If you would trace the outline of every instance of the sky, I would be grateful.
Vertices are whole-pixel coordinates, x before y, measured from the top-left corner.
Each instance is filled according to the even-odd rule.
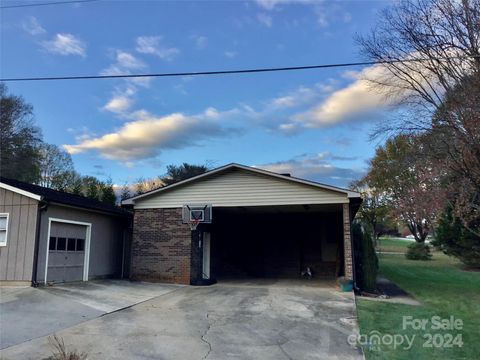
[[[385,100],[372,90],[363,77],[379,72],[376,66],[283,72],[190,77],[29,82],[11,82],[7,84],[10,92],[22,96],[33,105],[36,122],[42,130],[45,141],[58,145],[70,153],[77,171],[121,184],[164,174],[168,164],[194,163],[215,167],[234,162],[343,187],[364,174],[379,142],[370,141],[370,134],[379,122],[388,121],[391,113]],[[364,61],[354,36],[370,33],[380,11],[390,3],[378,1],[257,0],[252,1],[99,1],[71,4],[3,9],[1,13],[0,74],[2,78],[17,77],[122,74],[201,71],[296,66]],[[31,3],[27,1],[2,1],[2,6]]]

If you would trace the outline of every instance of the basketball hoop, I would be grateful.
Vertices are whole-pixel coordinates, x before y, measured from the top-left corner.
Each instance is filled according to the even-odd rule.
[[[197,228],[197,227],[201,221],[200,219],[192,219],[188,221],[188,225],[190,226],[191,231],[195,231]]]

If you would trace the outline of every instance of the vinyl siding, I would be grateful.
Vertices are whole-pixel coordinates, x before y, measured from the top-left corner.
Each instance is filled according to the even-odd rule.
[[[31,281],[32,277],[33,262],[36,230],[38,201],[5,189],[0,189],[0,213],[9,213],[8,224],[7,245],[0,247],[0,281]]]
[[[134,209],[165,208],[178,208],[185,204],[204,203],[219,207],[285,205],[322,204],[349,203],[347,195],[338,192],[322,189],[316,187],[240,170],[235,169],[214,176],[158,193],[136,200]]]
[[[91,224],[91,232],[89,262],[89,278],[110,277],[120,276],[122,265],[122,254],[123,236],[124,230],[129,226],[129,220],[84,209],[71,208],[71,207],[50,204],[47,209],[42,213],[39,244],[39,251],[37,273],[37,282],[44,283],[46,258],[48,239],[48,219],[52,218],[89,223]]]

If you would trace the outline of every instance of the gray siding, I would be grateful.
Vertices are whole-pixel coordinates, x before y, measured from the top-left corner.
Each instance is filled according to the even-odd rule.
[[[32,276],[37,217],[38,201],[11,191],[0,188],[0,213],[9,213],[7,243],[6,247],[0,247],[0,281],[32,281]]]
[[[348,195],[342,193],[316,187],[310,185],[297,183],[287,180],[236,169],[232,171],[227,172],[162,192],[157,193],[135,201],[135,209],[168,208],[178,208],[185,204],[206,203],[215,206],[257,206],[307,204],[326,204],[349,203]]]
[[[123,231],[128,224],[128,220],[114,216],[95,212],[87,210],[79,209],[56,205],[49,205],[46,211],[42,212],[41,221],[37,281],[43,284],[45,275],[46,256],[47,250],[48,222],[49,218],[55,218],[80,222],[91,223],[91,234],[89,264],[89,279],[101,277],[120,276],[122,265],[122,255]]]

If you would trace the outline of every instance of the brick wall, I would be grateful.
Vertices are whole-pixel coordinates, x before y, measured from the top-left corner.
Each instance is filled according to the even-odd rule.
[[[182,224],[181,208],[174,209],[141,209],[135,210],[134,217],[131,271],[131,278],[138,280],[157,281],[186,284],[190,284],[191,246],[191,232],[188,224]]]
[[[344,245],[345,277],[351,280],[353,279],[353,266],[352,251],[351,234],[350,229],[351,225],[350,216],[350,209],[349,204],[343,204],[343,229]]]

